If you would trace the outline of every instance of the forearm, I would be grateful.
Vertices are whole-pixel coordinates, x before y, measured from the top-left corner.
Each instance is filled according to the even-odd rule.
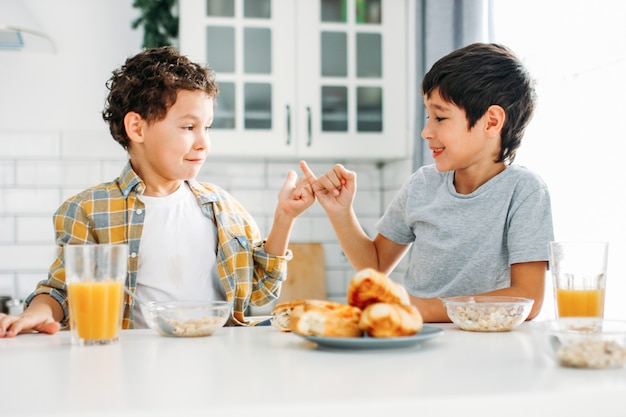
[[[477,295],[496,296],[501,296],[516,297],[529,298],[534,300],[532,308],[527,320],[531,320],[537,317],[541,310],[543,305],[544,296],[543,287],[538,287],[542,290],[530,291],[525,287],[513,284],[511,287],[504,288]]]
[[[282,256],[286,255],[292,228],[295,222],[295,218],[284,213],[277,211],[275,214],[272,227],[266,239],[265,246],[265,250],[269,255]]]
[[[542,308],[544,297],[544,276],[547,266],[546,262],[541,261],[539,262],[533,262],[514,264],[511,267],[511,286],[479,294],[466,294],[470,295],[497,296],[505,296],[529,298],[534,300],[533,306],[527,320],[532,320],[538,315]],[[440,299],[436,298],[422,298],[411,296],[411,303],[415,305],[420,311],[425,322],[450,322],[444,306]]]
[[[46,294],[40,294],[33,298],[29,305],[28,304],[27,310],[29,313],[33,313],[41,317],[49,316],[54,319],[54,321],[60,322],[63,318],[63,310],[61,306],[55,299],[50,296]]]
[[[547,269],[547,261],[537,261],[535,262],[517,263],[511,265],[511,282],[509,288],[504,288],[490,292],[488,295],[494,295],[520,297],[533,299],[534,301],[532,308],[527,320],[532,320],[540,313],[543,303],[545,291],[545,276]]]
[[[451,321],[447,314],[445,307],[440,299],[436,298],[421,298],[410,296],[411,303],[417,307],[421,314],[424,322],[445,323]],[[532,320],[538,315],[541,310],[543,302],[543,294],[532,297],[526,295],[528,294],[520,293],[520,289],[513,287],[509,287],[481,294],[472,294],[470,295],[499,296],[505,296],[518,297],[533,298],[535,302],[527,320]]]
[[[410,296],[411,305],[412,304],[417,307],[421,314],[424,322],[437,323],[449,323],[451,321],[447,314],[445,307],[440,299],[436,298],[421,298]]]
[[[328,216],[339,243],[346,257],[355,270],[358,271],[367,268],[372,268],[380,271],[380,267],[376,247],[372,239],[366,235],[359,223],[354,212],[350,209],[344,213]]]

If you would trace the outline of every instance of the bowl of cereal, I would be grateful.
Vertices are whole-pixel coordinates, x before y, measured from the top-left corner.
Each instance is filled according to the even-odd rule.
[[[549,321],[536,323],[540,331],[540,344],[558,364],[564,367],[577,368],[604,369],[609,368],[622,368],[626,363],[626,321],[620,320],[614,320],[592,317],[567,317]]]
[[[210,336],[224,325],[230,316],[231,304],[225,301],[215,301],[211,302],[199,301],[169,301],[165,302],[148,302],[140,305],[142,312],[149,327],[164,336],[181,337],[195,337]]]
[[[441,298],[449,317],[453,323],[463,330],[479,332],[501,332],[510,331],[525,321],[529,316],[534,300],[520,297],[496,296],[457,296],[453,297],[445,297]]]

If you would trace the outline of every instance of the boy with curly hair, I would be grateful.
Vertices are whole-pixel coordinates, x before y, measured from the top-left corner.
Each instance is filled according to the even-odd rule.
[[[65,201],[54,215],[58,252],[47,277],[25,301],[26,310],[18,316],[0,315],[0,337],[11,337],[25,330],[53,333],[68,325],[68,310],[63,251],[63,245],[98,244],[129,244],[127,288],[147,300],[189,299],[226,300],[232,304],[231,325],[252,325],[243,314],[249,305],[263,305],[277,299],[292,255],[288,248],[289,237],[296,218],[314,202],[312,191],[303,176],[296,182],[296,171],[290,171],[279,193],[272,229],[264,240],[255,221],[239,202],[217,185],[199,182],[195,179],[210,150],[209,129],[213,121],[218,88],[211,69],[192,62],[169,46],[143,51],[127,60],[122,67],[114,71],[106,86],[110,89],[103,115],[113,137],[128,153],[130,160],[115,180],[89,188]],[[122,328],[141,328],[147,325],[133,297],[125,295]]]

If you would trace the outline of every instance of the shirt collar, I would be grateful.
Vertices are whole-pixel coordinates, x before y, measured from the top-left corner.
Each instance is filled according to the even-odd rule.
[[[136,192],[142,195],[145,189],[145,185],[139,176],[135,172],[132,168],[131,162],[129,160],[124,168],[121,173],[117,180],[119,184],[122,193],[125,198],[127,198],[132,190],[137,186]]]
[[[117,179],[123,195],[126,199],[134,188],[138,194],[142,194],[145,190],[145,184],[132,168],[130,159]],[[199,200],[204,204],[215,202],[219,200],[218,195],[213,191],[209,190],[201,184],[196,179],[192,179],[187,181],[190,187]]]
[[[207,187],[199,183],[196,179],[192,179],[187,181],[194,194],[198,197],[202,204],[205,204],[215,202],[219,200],[218,195],[214,191],[207,189]]]

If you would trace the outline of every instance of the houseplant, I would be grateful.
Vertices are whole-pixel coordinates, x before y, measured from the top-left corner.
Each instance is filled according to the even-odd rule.
[[[174,45],[178,37],[178,25],[179,21],[177,11],[178,7],[177,0],[133,0],[133,7],[141,10],[141,15],[133,21],[131,27],[135,29],[142,26],[144,30],[143,42],[142,47],[147,48]]]

